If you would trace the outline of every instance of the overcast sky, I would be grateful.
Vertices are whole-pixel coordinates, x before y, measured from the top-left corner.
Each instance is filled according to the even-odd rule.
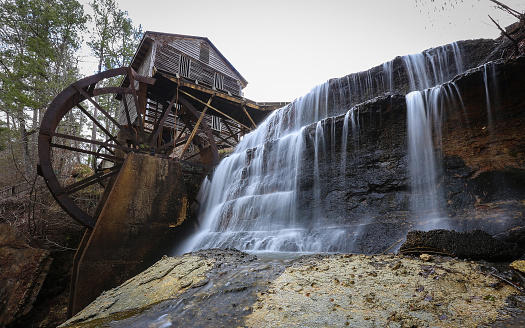
[[[487,0],[367,0],[199,0],[116,0],[122,10],[127,10],[135,25],[141,24],[144,30],[208,37],[250,84],[244,89],[245,97],[257,101],[290,101],[306,93],[316,85],[329,79],[368,69],[400,55],[410,54],[459,40],[478,38],[496,38],[500,33],[490,21],[488,14],[505,26],[515,21],[514,17],[494,8],[493,4]],[[525,10],[525,0],[501,0],[506,4],[521,11]],[[91,73],[89,63],[95,62],[86,57],[87,74]],[[80,0],[89,12],[88,0]]]

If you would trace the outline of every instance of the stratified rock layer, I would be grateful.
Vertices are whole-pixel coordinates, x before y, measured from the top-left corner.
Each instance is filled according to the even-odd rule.
[[[410,231],[407,235],[406,240],[401,247],[399,252],[405,254],[420,254],[426,252],[441,254],[447,254],[454,257],[473,259],[475,260],[500,261],[506,260],[509,261],[517,259],[523,255],[524,250],[516,244],[506,242],[495,239],[489,234],[481,230],[477,230],[462,232],[458,232],[451,230],[438,229],[429,231]]]

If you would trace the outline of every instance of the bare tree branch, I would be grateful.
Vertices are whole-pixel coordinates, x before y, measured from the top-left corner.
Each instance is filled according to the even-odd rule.
[[[488,16],[492,21],[498,28],[502,33],[505,36],[514,44],[515,50],[515,55],[518,55],[519,51],[519,46],[518,42],[507,33],[493,18],[489,15]]]

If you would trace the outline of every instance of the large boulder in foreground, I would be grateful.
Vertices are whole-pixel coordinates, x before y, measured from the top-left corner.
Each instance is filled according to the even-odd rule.
[[[52,261],[48,251],[37,249],[30,247],[23,242],[24,238],[15,228],[4,224],[0,224],[0,328],[16,322],[16,320],[29,313],[46,277]]]
[[[524,254],[524,250],[516,244],[496,239],[486,232],[479,230],[474,230],[463,232],[457,232],[453,230],[437,229],[428,231],[419,231],[415,230],[408,233],[405,241],[400,248],[400,253],[407,254],[413,254],[430,253],[447,255],[464,259],[482,260],[498,262],[515,260]]]
[[[519,298],[517,288],[500,280],[496,272],[480,263],[455,260],[438,256],[426,257],[425,261],[401,255],[312,255],[291,259],[260,259],[240,251],[215,249],[191,253],[176,257],[165,257],[149,269],[116,288],[106,292],[61,327],[267,327],[449,327],[454,326],[471,327],[484,326],[500,320],[507,322],[513,309],[509,307],[513,298]]]

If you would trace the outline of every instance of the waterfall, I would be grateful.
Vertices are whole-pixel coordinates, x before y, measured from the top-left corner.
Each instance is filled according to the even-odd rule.
[[[437,48],[433,48],[426,52],[404,56],[403,59],[407,69],[409,81],[409,90],[411,91],[427,89],[446,82],[450,80],[455,76],[464,72],[464,67],[459,46],[456,42],[449,45]],[[453,62],[449,61],[448,53],[452,53]]]
[[[214,173],[211,181],[204,184],[206,199],[202,199],[203,209],[200,219],[202,226],[201,231],[189,240],[184,247],[185,251],[202,248],[219,247],[232,247],[245,250],[294,251],[322,251],[316,238],[297,222],[295,201],[297,196],[297,176],[301,169],[301,159],[304,148],[304,126],[317,121],[320,131],[317,135],[315,156],[325,152],[321,121],[328,116],[328,82],[315,88],[308,94],[298,99],[291,104],[273,113],[261,124],[259,128],[246,136],[239,144],[233,154],[223,160]]]
[[[394,91],[393,86],[393,60],[386,62],[382,65],[383,67],[383,74],[385,77],[383,81],[383,88],[385,93],[390,93],[391,95]],[[384,84],[386,79],[386,85]]]
[[[412,191],[411,207],[413,212],[420,216],[425,216],[433,222],[440,219],[443,215],[442,208],[439,203],[440,197],[440,190],[438,186],[439,162],[435,153],[434,148],[433,122],[439,115],[439,104],[440,88],[435,88],[428,91],[416,91],[412,92],[406,96],[407,112],[407,128],[409,160],[409,173]],[[429,225],[434,228],[434,224]]]
[[[493,125],[492,108],[497,106],[497,102],[499,97],[497,85],[496,68],[493,62],[483,65],[483,77],[485,89],[486,98],[487,116],[487,121],[489,133],[492,138],[493,129]]]
[[[446,109],[464,109],[463,102],[455,84],[451,83],[444,85],[440,85],[427,90],[410,92],[406,97],[407,113],[407,127],[409,162],[409,173],[412,194],[411,201],[411,209],[419,225],[418,229],[426,230],[440,228],[449,228],[446,218],[443,189],[441,181],[442,167],[442,158],[441,149],[443,116]]]
[[[358,188],[367,188],[365,182],[347,180],[347,173],[354,169],[347,159],[354,158],[359,161],[361,130],[359,105],[355,102],[368,100],[383,94],[404,89],[394,78],[394,60],[380,66],[378,75],[370,71],[353,74],[315,87],[311,92],[271,114],[256,130],[245,136],[230,156],[222,160],[213,173],[212,177],[204,182],[201,189],[200,229],[177,251],[182,252],[215,247],[225,248],[230,247],[246,251],[297,252],[353,252],[360,237],[366,238],[374,219],[366,215],[355,221],[344,219],[348,214],[333,214],[333,206],[327,196],[330,192],[340,202],[343,195],[337,193],[337,188],[345,188],[346,183],[352,183]],[[413,201],[415,213],[429,212],[434,219],[443,215],[438,193],[434,190],[439,178],[440,167],[433,140],[440,138],[441,108],[445,92],[440,86],[429,90],[412,92],[407,97],[410,152],[410,173],[414,194]],[[420,90],[431,87],[463,70],[458,45],[448,45],[419,54],[402,57],[409,78],[410,90]],[[341,138],[337,134],[337,115],[343,116]],[[449,58],[453,58],[454,69],[447,69]],[[331,223],[334,216],[339,215],[341,224]],[[326,216],[327,211],[332,211],[331,217]],[[332,91],[332,85],[339,90]],[[303,206],[299,208],[299,198]],[[325,163],[322,170],[320,162]],[[311,180],[304,175],[311,175]]]

